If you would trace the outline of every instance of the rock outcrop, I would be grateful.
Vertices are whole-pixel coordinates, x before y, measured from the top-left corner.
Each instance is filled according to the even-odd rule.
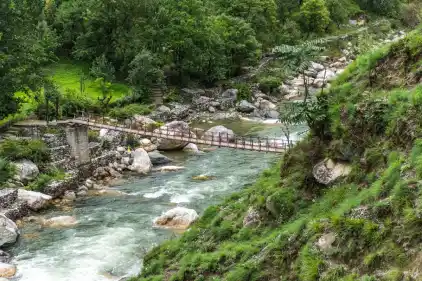
[[[0,214],[0,246],[15,243],[19,235],[19,231],[17,226],[11,219],[7,218],[4,214]]]
[[[38,176],[39,172],[39,170],[36,164],[31,161],[27,160],[24,160],[14,163],[16,167],[17,176],[20,182],[26,183],[34,179]]]
[[[154,130],[155,133],[160,133],[164,135],[174,136],[179,137],[190,137],[194,138],[196,137],[194,133],[190,131],[189,125],[185,122],[181,121],[174,121],[169,123],[168,123],[158,129]],[[187,142],[176,140],[158,139],[158,150],[176,150],[181,149],[188,144]]]
[[[337,179],[341,177],[346,176],[350,173],[351,169],[352,168],[348,165],[341,163],[335,163],[333,160],[329,159],[325,159],[314,166],[313,171],[314,178],[320,183],[325,185],[329,185]]]
[[[188,153],[193,153],[195,154],[200,153],[200,152],[196,144],[190,143],[186,145],[183,149],[183,151],[190,152]]]
[[[48,206],[52,199],[52,196],[48,195],[38,192],[30,191],[22,189],[18,189],[18,200],[20,200],[26,202],[27,206],[33,211],[37,211]]]
[[[187,229],[192,223],[196,221],[199,217],[196,211],[192,209],[190,209],[183,207],[177,207],[170,210],[165,213],[153,221],[153,225],[156,227],[168,228],[173,229]]]
[[[256,109],[254,105],[249,102],[245,100],[241,100],[237,105],[237,109],[239,112],[246,113],[250,113],[254,111]]]
[[[132,152],[132,154],[133,162],[131,166],[128,167],[128,169],[134,172],[141,174],[146,174],[150,172],[152,168],[152,164],[148,154],[144,149],[140,148],[139,148]]]

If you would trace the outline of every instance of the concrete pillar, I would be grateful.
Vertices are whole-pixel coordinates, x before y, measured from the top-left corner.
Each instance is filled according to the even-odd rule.
[[[88,136],[88,126],[66,126],[66,137],[67,141],[71,148],[71,155],[75,160],[79,164],[84,164],[90,162],[90,154]]]

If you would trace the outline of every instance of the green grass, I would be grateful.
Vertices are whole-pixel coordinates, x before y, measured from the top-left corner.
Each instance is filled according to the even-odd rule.
[[[95,100],[102,95],[100,85],[93,78],[89,77],[89,65],[79,62],[67,60],[60,60],[60,61],[49,66],[46,69],[47,74],[53,78],[53,80],[57,85],[62,93],[69,89],[80,92],[80,82],[82,73],[86,77],[85,84],[85,94],[89,97]],[[130,90],[128,86],[122,83],[113,83],[111,87],[112,94],[113,98],[112,101],[114,101],[125,96],[129,94]]]

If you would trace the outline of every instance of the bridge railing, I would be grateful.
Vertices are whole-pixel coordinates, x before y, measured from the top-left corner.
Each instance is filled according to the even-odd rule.
[[[103,119],[94,118],[89,114],[73,119],[74,122],[97,128],[117,131],[160,139],[175,140],[191,143],[222,147],[226,147],[244,150],[252,150],[266,152],[283,152],[290,148],[294,145],[294,141],[288,141],[283,138],[277,138],[245,136],[241,136],[233,134],[218,132],[210,133],[200,129],[180,128],[182,129],[170,129],[164,126],[158,127],[154,124],[142,123],[137,122],[129,118],[125,122],[121,123],[112,122],[108,123]]]

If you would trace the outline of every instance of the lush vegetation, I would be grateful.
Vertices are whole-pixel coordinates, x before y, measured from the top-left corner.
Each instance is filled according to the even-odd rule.
[[[381,15],[397,19],[410,26],[417,24],[420,18],[418,1],[380,0],[246,0],[228,1],[190,0],[172,1],[168,0],[148,1],[126,0],[54,0],[48,1],[6,0],[1,3],[0,40],[0,80],[2,87],[0,94],[0,120],[11,114],[19,113],[7,119],[19,118],[28,112],[19,107],[25,100],[34,106],[38,116],[50,119],[71,116],[82,109],[97,113],[106,113],[111,107],[137,103],[148,103],[151,88],[164,89],[168,86],[184,86],[192,82],[209,85],[215,82],[241,73],[244,67],[256,64],[263,53],[279,44],[295,44],[305,39],[311,39],[327,32],[334,32],[351,18],[356,18],[362,14],[372,17]],[[263,80],[265,91],[272,91],[276,81]]]
[[[209,207],[191,229],[178,238],[168,241],[149,252],[145,258],[143,273],[132,281],[151,280],[284,280],[364,281],[373,280],[393,281],[406,280],[419,280],[422,241],[420,237],[421,215],[422,140],[421,131],[422,87],[418,85],[422,74],[421,68],[422,42],[421,30],[417,30],[402,41],[359,57],[336,81],[331,89],[318,97],[319,108],[327,108],[324,117],[318,116],[326,126],[311,123],[311,135],[287,153],[279,163],[264,173],[254,185],[230,197],[222,205]],[[328,186],[317,183],[312,174],[312,166],[327,157],[351,166],[351,173]],[[245,227],[243,221],[250,208],[259,212],[259,222]],[[319,247],[320,237],[334,237],[327,247]]]
[[[50,159],[50,152],[47,146],[43,141],[39,140],[14,140],[9,139],[3,140],[0,144],[0,157],[11,161],[28,160],[32,161],[37,164],[41,165],[47,163]]]

